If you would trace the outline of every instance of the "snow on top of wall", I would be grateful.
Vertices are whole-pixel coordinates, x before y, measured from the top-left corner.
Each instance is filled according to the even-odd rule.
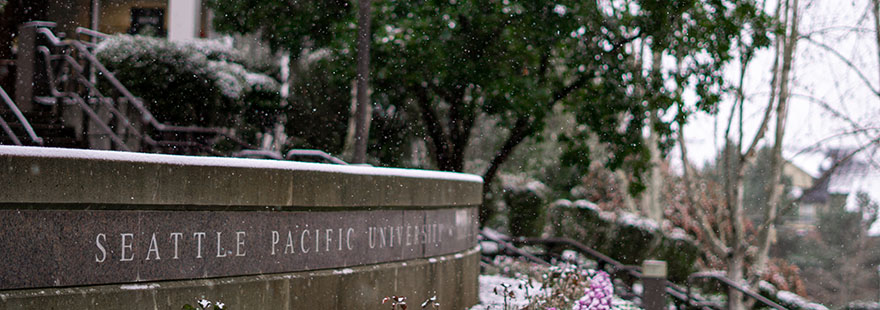
[[[277,160],[198,156],[170,155],[112,151],[73,149],[42,147],[5,146],[0,145],[0,157],[10,156],[53,158],[88,159],[95,160],[160,164],[185,166],[226,167],[312,171],[334,173],[382,176],[393,176],[409,178],[436,179],[480,183],[484,180],[479,176],[470,174],[399,168],[387,168],[364,166],[324,164]]]

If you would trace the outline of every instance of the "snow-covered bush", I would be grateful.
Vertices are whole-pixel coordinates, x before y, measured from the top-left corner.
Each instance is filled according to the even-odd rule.
[[[187,42],[172,42],[159,38],[125,35],[114,35],[101,42],[95,50],[99,60],[113,72],[117,79],[136,96],[141,97],[152,113],[161,121],[179,125],[189,125],[241,127],[236,123],[242,120],[255,126],[267,126],[268,118],[276,114],[280,100],[280,85],[274,78],[251,67],[253,62],[240,52],[221,42],[209,40],[198,40]],[[109,84],[102,88],[110,92]]]
[[[687,281],[687,276],[698,271],[695,262],[700,256],[701,250],[695,241],[691,238],[682,230],[678,228],[672,228],[667,231],[662,231],[660,244],[654,250],[652,254],[653,258],[668,262],[667,267],[668,280],[678,283],[683,283]]]
[[[625,264],[639,264],[643,260],[648,258],[657,243],[656,241],[663,236],[659,232],[659,226],[655,221],[645,218],[640,217],[636,214],[625,212],[619,212],[615,222],[616,226],[614,242],[611,245],[611,253],[613,253],[613,257]]]
[[[614,237],[614,231],[615,227],[613,218],[613,214],[602,211],[594,204],[586,200],[578,200],[574,202],[562,199],[551,204],[552,223],[552,227],[556,236],[562,236],[574,239],[592,248],[604,253],[609,253]]]
[[[663,229],[655,221],[630,213],[623,212],[615,213],[600,210],[596,204],[586,200],[558,200],[550,205],[554,235],[571,238],[627,264],[639,264],[646,259],[658,259],[667,261],[669,278],[674,281],[684,281],[690,273],[694,272],[695,261],[699,256],[699,247],[682,231],[671,228]]]
[[[502,199],[507,207],[508,222],[510,235],[519,236],[536,237],[542,234],[545,222],[545,196],[548,188],[540,182],[527,177],[520,176],[504,175],[501,179],[503,187]]]

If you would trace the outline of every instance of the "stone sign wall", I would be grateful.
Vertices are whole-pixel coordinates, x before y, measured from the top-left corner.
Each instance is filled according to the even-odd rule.
[[[135,211],[0,210],[0,251],[5,268],[0,268],[0,289],[11,289],[203,278],[337,268],[429,257],[459,252],[472,248],[476,242],[473,208],[425,210],[389,210],[333,212]]]
[[[189,291],[203,284],[206,290],[238,290],[229,283],[271,281],[265,285],[288,287],[303,278],[318,281],[319,277],[339,277],[336,285],[354,285],[366,290],[357,294],[398,294],[409,289],[413,295],[445,292],[455,307],[474,304],[476,298],[478,206],[482,199],[482,179],[474,175],[413,170],[302,163],[283,161],[160,155],[117,152],[0,146],[0,262],[0,309],[7,302],[30,307],[57,306],[44,300],[62,300],[64,305],[90,306],[90,291],[125,299],[132,287],[153,290],[154,294],[170,294],[161,302],[154,300],[154,307],[177,306],[172,283],[178,282]],[[310,304],[309,287],[290,288],[282,302],[292,306]],[[264,307],[284,306],[266,296],[261,289],[243,293],[260,297],[239,306]],[[429,274],[433,277],[422,281],[439,287],[397,286],[406,277]],[[455,273],[439,273],[431,266],[439,257],[444,262],[435,268],[451,268]],[[67,296],[60,299],[45,299],[49,296],[54,292]],[[349,296],[335,296],[336,307]],[[376,287],[375,283],[392,283],[391,287]]]

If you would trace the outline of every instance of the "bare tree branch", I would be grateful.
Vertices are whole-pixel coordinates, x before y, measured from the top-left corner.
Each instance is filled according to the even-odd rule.
[[[708,220],[704,210],[697,204],[693,196],[695,193],[695,189],[693,185],[693,176],[692,167],[687,154],[687,149],[684,136],[684,127],[683,121],[679,120],[679,129],[678,140],[680,148],[681,158],[683,169],[683,177],[687,194],[685,195],[689,205],[694,209],[698,219],[698,225],[705,239],[709,244],[710,248],[715,255],[722,257],[726,256],[730,250],[715,233]],[[680,113],[684,109],[680,108]]]
[[[779,98],[776,107],[776,117],[775,142],[772,149],[772,155],[770,165],[771,177],[765,188],[768,194],[767,205],[765,209],[764,218],[767,223],[758,228],[757,252],[755,262],[755,275],[749,279],[752,285],[756,285],[766,267],[771,243],[771,236],[776,232],[774,223],[778,215],[779,206],[784,188],[782,180],[782,172],[785,162],[782,156],[782,150],[790,91],[789,86],[790,78],[792,74],[794,58],[799,37],[798,33],[799,23],[798,0],[793,0],[789,34],[783,52],[782,70],[780,76]]]
[[[880,91],[872,85],[870,80],[867,77],[861,70],[846,57],[832,47],[824,43],[816,41],[809,36],[802,36],[801,38],[805,39],[808,42],[825,50],[834,55],[856,73],[869,90],[877,96],[880,96]]]
[[[829,104],[823,100],[810,95],[804,94],[792,93],[791,96],[801,98],[817,104],[824,110],[830,113],[834,116],[840,119],[849,123],[849,125],[857,128],[861,126],[856,122],[852,119],[843,113],[836,110]]]
[[[877,51],[878,61],[880,61],[880,0],[872,0],[872,8],[871,12],[873,13],[874,17],[874,26],[875,38],[878,49]]]

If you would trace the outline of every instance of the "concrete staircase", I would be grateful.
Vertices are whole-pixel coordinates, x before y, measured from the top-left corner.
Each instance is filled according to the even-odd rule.
[[[19,122],[13,112],[8,108],[3,105],[0,109],[0,118],[4,119],[15,134],[15,139],[4,132],[0,132],[0,145],[16,145],[16,138],[21,145],[42,146],[70,148],[88,148],[87,144],[85,144],[83,139],[79,138],[75,128],[68,127],[61,123],[60,119],[54,115],[49,111],[40,111],[23,113],[38,137],[42,138],[42,144],[36,142],[29,137],[23,124]]]

